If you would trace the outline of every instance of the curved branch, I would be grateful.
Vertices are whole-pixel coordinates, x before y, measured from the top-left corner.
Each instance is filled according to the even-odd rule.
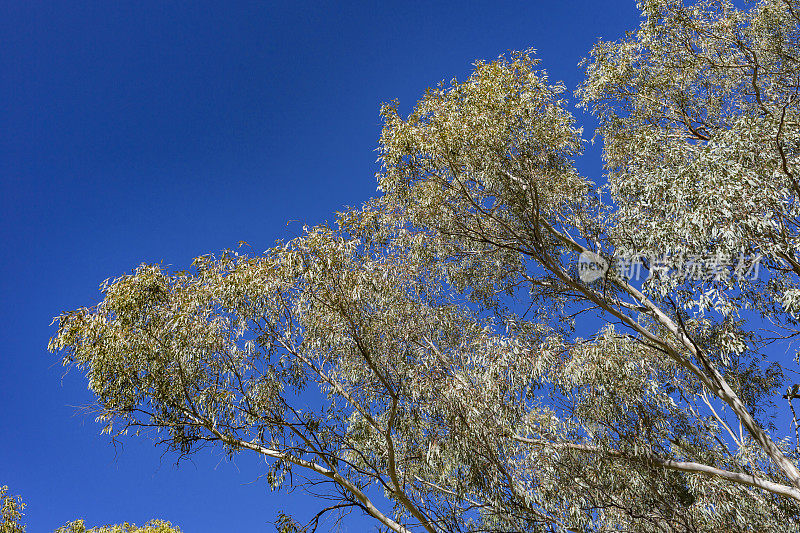
[[[293,464],[313,471],[333,481],[355,497],[366,512],[375,518],[395,533],[412,533],[409,529],[382,513],[358,486],[351,481],[345,478],[335,470],[331,469],[288,453],[262,446],[253,442],[244,441],[222,433],[207,421],[198,419],[195,421],[202,425],[222,442],[230,446],[242,448],[251,450],[270,458],[286,461]]]
[[[738,483],[765,490],[772,493],[788,497],[800,503],[800,489],[753,476],[748,474],[721,469],[700,463],[688,461],[678,461],[660,457],[650,454],[634,457],[629,456],[617,450],[606,450],[598,447],[567,442],[555,443],[539,439],[532,439],[515,435],[512,438],[518,442],[557,449],[567,449],[591,453],[598,453],[629,460],[638,460],[657,465],[667,469],[689,473],[721,478]]]

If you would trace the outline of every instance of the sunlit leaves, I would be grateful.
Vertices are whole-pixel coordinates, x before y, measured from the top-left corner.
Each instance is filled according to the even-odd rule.
[[[69,523],[57,529],[55,533],[180,533],[180,529],[173,526],[168,522],[160,520],[153,520],[139,527],[134,524],[125,523],[117,525],[100,526],[87,528],[83,520],[78,520]]]
[[[3,522],[0,522],[0,533],[24,533],[27,527],[20,523],[25,508],[25,504],[19,496],[8,493],[8,487],[3,485],[0,489],[0,518]]]

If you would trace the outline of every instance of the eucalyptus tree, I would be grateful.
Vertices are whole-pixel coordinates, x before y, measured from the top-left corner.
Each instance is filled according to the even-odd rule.
[[[594,183],[573,166],[584,143],[561,84],[551,82],[530,51],[476,63],[470,77],[428,90],[407,117],[392,103],[382,106],[380,196],[258,256],[231,251],[198,257],[189,270],[173,273],[151,264],[104,284],[101,304],[61,315],[50,348],[87,375],[104,430],[113,435],[150,431],[181,456],[214,444],[229,454],[254,453],[266,458],[272,488],[304,486],[330,503],[304,524],[282,514],[277,523],[281,531],[314,531],[328,512],[362,511],[393,532],[533,531],[800,531],[800,459],[796,429],[787,425],[794,414],[791,353],[800,329],[799,182],[800,5],[794,0],[764,0],[740,11],[727,1],[642,0],[642,26],[619,41],[597,43],[585,64],[588,76],[575,95],[598,120],[607,172]]]
[[[24,514],[25,504],[19,496],[8,493],[8,486],[0,486],[0,518],[3,522],[0,522],[0,533],[25,533],[26,525],[19,524]]]

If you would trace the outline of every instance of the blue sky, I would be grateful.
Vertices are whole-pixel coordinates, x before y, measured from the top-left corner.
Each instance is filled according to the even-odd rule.
[[[269,531],[277,509],[311,512],[318,504],[298,494],[270,493],[259,476],[264,464],[242,457],[231,463],[219,455],[203,454],[177,468],[150,440],[130,438],[114,449],[91,416],[74,407],[91,401],[84,379],[76,373],[65,375],[56,357],[45,352],[53,315],[98,301],[101,281],[129,271],[142,262],[160,262],[182,269],[197,255],[233,247],[242,239],[259,251],[300,232],[303,224],[319,223],[347,205],[357,205],[374,195],[379,103],[397,98],[407,111],[426,88],[452,76],[465,77],[474,59],[492,59],[509,49],[535,48],[553,80],[563,80],[571,90],[583,78],[578,63],[598,37],[616,39],[639,23],[634,1],[423,2],[78,2],[6,0],[0,3],[0,242],[0,480],[27,501],[28,532],[50,531],[70,519],[83,517],[91,524],[166,518],[190,533],[224,530]],[[595,146],[578,165],[593,179],[600,174],[600,156]],[[368,522],[353,519],[344,530],[364,531]]]

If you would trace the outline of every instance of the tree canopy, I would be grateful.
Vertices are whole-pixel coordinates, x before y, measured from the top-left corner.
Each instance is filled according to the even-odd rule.
[[[275,489],[304,486],[327,498],[311,520],[280,516],[276,526],[283,532],[313,531],[328,514],[359,510],[392,532],[541,531],[800,531],[800,446],[793,406],[800,299],[800,100],[800,5],[794,0],[763,0],[742,11],[726,0],[641,0],[642,25],[619,41],[597,43],[585,62],[586,79],[576,92],[579,104],[596,116],[607,172],[591,180],[574,167],[586,141],[569,108],[564,85],[550,80],[532,51],[514,52],[493,61],[478,61],[469,77],[429,89],[406,117],[395,102],[381,107],[379,196],[259,255],[231,251],[198,257],[186,271],[171,272],[150,263],[104,284],[100,304],[60,315],[50,347],[69,366],[85,371],[107,434],[150,433],[181,457],[212,444],[229,454],[254,453],[269,459],[268,483]],[[587,259],[599,265],[598,276],[582,275]]]
[[[12,494],[8,494],[8,486],[0,486],[0,519],[3,519],[0,523],[0,533],[25,533],[25,526],[20,524],[23,514],[25,508],[25,504],[19,496]]]

